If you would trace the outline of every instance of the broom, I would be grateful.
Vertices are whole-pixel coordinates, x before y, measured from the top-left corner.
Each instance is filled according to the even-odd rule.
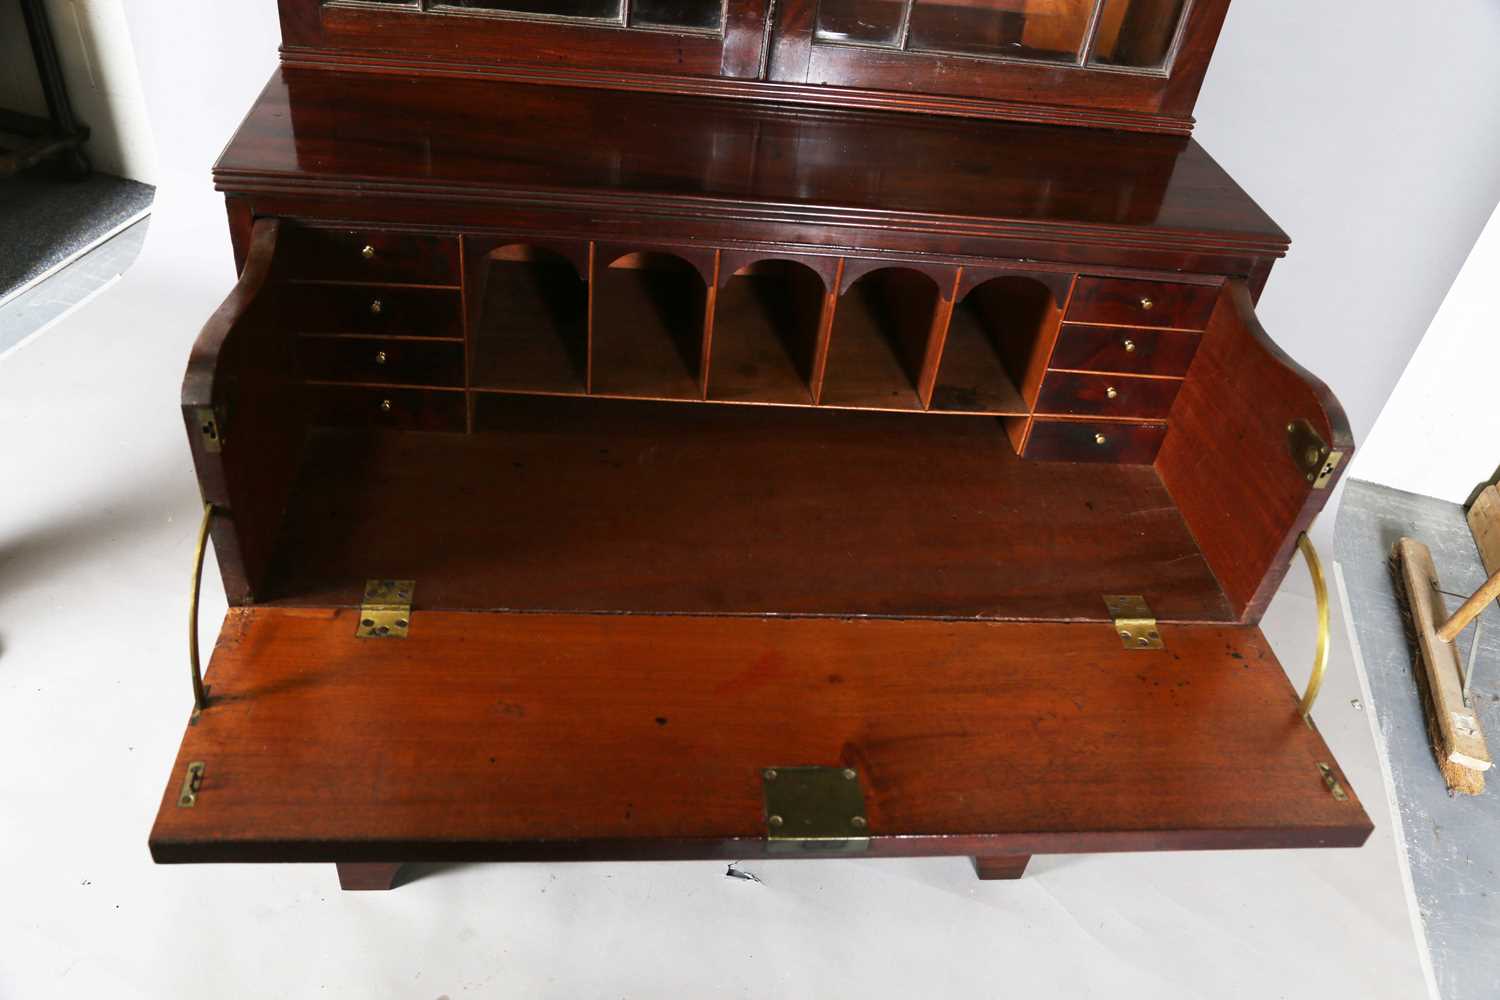
[[[1476,796],[1484,791],[1484,773],[1492,764],[1478,716],[1466,700],[1467,691],[1454,641],[1464,628],[1500,595],[1500,571],[1496,573],[1450,617],[1441,591],[1429,547],[1411,538],[1402,538],[1392,550],[1390,566],[1409,641],[1416,651],[1413,666],[1433,751],[1445,781],[1452,791]]]

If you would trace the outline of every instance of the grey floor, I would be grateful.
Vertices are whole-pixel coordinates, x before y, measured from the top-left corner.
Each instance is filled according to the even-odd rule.
[[[59,179],[43,166],[5,179],[0,185],[0,303],[31,282],[96,244],[99,239],[150,209],[156,189],[149,185],[99,172],[77,181]]]
[[[143,218],[33,285],[0,306],[0,355],[4,353],[96,293],[126,271],[140,254],[147,234],[149,219]]]
[[[1486,793],[1478,797],[1450,795],[1435,765],[1412,675],[1413,659],[1387,566],[1391,548],[1402,535],[1415,538],[1429,545],[1443,591],[1468,596],[1484,582],[1485,574],[1462,507],[1357,480],[1348,485],[1338,519],[1335,544],[1360,655],[1365,669],[1402,824],[1412,881],[1436,979],[1443,1000],[1492,1000],[1500,995],[1500,792],[1500,775],[1491,770]],[[1493,753],[1500,744],[1500,612],[1492,604],[1483,614],[1472,694]],[[1471,628],[1458,638],[1459,653],[1466,664],[1475,629]],[[1452,611],[1463,599],[1452,595],[1446,599]]]

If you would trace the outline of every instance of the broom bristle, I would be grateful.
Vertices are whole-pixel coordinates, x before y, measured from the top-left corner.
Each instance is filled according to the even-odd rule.
[[[1484,773],[1449,760],[1436,720],[1436,710],[1429,686],[1424,658],[1403,576],[1399,547],[1393,546],[1388,562],[1392,585],[1411,657],[1412,672],[1416,685],[1429,741],[1435,760],[1447,786],[1453,792],[1470,795],[1482,794],[1485,786]]]

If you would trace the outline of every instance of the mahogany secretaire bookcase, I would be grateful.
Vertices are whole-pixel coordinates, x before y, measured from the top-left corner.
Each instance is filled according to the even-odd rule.
[[[983,878],[1018,877],[1032,853],[1361,845],[1372,826],[1256,624],[1353,448],[1345,418],[1329,391],[1278,351],[1256,320],[1253,304],[1289,239],[1190,137],[1193,106],[1229,3],[1220,0],[281,0],[281,64],[216,166],[241,276],[192,349],[182,402],[211,537],[231,606],[205,674],[192,643],[194,709],[149,842],[158,862],[336,862],[346,888],[386,887],[405,861],[969,855]]]

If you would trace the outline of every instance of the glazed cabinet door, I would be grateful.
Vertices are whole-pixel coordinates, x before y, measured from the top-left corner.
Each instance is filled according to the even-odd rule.
[[[279,0],[286,55],[363,62],[402,61],[457,63],[483,70],[505,68],[537,71],[609,71],[693,77],[759,78],[763,73],[769,0]]]
[[[1136,124],[1169,128],[1188,119],[1229,0],[790,0],[778,5],[770,66],[770,78],[790,83],[953,98],[1043,106],[1028,117],[1067,120],[1043,107],[1072,106],[1079,120],[1095,124]]]

